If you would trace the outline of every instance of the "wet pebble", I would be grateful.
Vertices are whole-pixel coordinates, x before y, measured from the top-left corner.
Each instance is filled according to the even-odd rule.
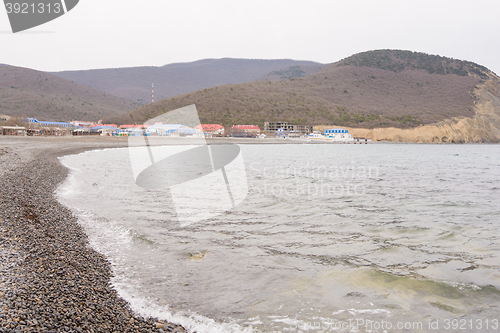
[[[57,161],[58,150],[66,149],[65,153],[72,152],[61,143],[54,142],[32,141],[31,145],[13,145],[3,148],[0,159],[0,332],[185,332],[181,326],[163,322],[155,318],[143,318],[134,314],[126,301],[119,297],[110,283],[111,272],[110,265],[104,256],[90,248],[86,234],[70,211],[58,203],[53,194],[57,187],[67,174],[67,170]],[[73,152],[82,151],[81,145],[73,144]]]

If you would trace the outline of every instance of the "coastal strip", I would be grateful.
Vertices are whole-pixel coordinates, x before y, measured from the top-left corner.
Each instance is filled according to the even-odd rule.
[[[128,141],[102,138],[58,138],[0,137],[0,332],[184,332],[184,327],[150,318],[143,318],[133,313],[126,301],[119,297],[109,281],[112,275],[111,267],[105,256],[90,248],[87,236],[70,210],[59,204],[54,195],[55,190],[68,174],[68,170],[59,163],[57,157],[95,149],[126,147]]]

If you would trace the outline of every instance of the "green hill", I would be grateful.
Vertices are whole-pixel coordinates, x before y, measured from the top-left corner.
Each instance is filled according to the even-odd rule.
[[[473,117],[475,113],[476,87],[491,76],[496,76],[484,67],[470,62],[410,51],[390,50],[377,50],[358,54],[329,65],[309,76],[276,81],[258,81],[241,84],[231,84],[202,90],[169,98],[143,107],[125,115],[108,118],[108,121],[120,123],[141,123],[165,112],[191,104],[196,104],[202,123],[220,123],[226,126],[237,124],[256,124],[262,126],[265,121],[287,121],[291,123],[318,125],[335,125],[365,128],[386,127],[409,128],[435,123],[455,117]]]

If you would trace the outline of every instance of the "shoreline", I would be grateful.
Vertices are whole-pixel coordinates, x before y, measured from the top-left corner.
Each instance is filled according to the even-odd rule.
[[[405,145],[409,144],[422,145],[499,145],[500,143],[492,142],[422,142],[390,141],[382,140],[366,142],[337,142],[301,139],[293,138],[294,139],[265,138],[261,139],[257,138],[213,137],[215,138],[204,138],[207,145],[230,144],[257,145],[277,144],[278,145],[369,145],[390,144]],[[5,142],[9,142],[16,141],[21,142],[46,143],[63,142],[73,146],[66,148],[70,153],[62,153],[57,156],[61,156],[73,153],[70,149],[81,149],[80,152],[97,149],[128,147],[128,139],[133,137],[86,136],[37,136],[33,137],[27,136],[18,136],[0,135],[0,146]],[[149,137],[148,142],[149,145],[199,145],[200,141],[194,138],[191,143],[189,138],[177,138]]]
[[[120,297],[110,283],[112,274],[111,267],[105,256],[90,248],[87,236],[70,210],[60,204],[55,197],[54,192],[67,176],[70,171],[60,164],[58,157],[98,149],[128,147],[128,139],[111,137],[26,137],[0,136],[0,333],[25,330],[33,332],[185,332],[181,326],[154,319],[145,319],[133,313],[128,303]],[[206,141],[212,144],[326,144],[321,143],[274,139],[257,139],[219,138]],[[157,144],[166,144],[163,140]]]
[[[145,319],[135,314],[127,302],[120,297],[110,283],[112,273],[111,266],[106,257],[91,248],[86,234],[71,211],[59,203],[55,197],[55,191],[68,175],[69,171],[59,163],[58,157],[98,149],[127,147],[127,140],[118,141],[101,138],[34,138],[32,137],[0,137],[0,307],[0,332],[26,331],[31,332],[186,332],[182,326],[151,318]]]

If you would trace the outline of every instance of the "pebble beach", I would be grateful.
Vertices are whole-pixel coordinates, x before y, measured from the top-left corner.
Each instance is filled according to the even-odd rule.
[[[110,282],[112,274],[111,267],[105,256],[90,248],[87,236],[70,210],[59,204],[54,195],[55,190],[69,172],[59,162],[57,157],[95,149],[126,147],[126,138],[77,137],[49,137],[41,138],[0,136],[0,332],[185,332],[183,327],[151,318],[143,318],[134,314],[126,301],[119,297]]]

